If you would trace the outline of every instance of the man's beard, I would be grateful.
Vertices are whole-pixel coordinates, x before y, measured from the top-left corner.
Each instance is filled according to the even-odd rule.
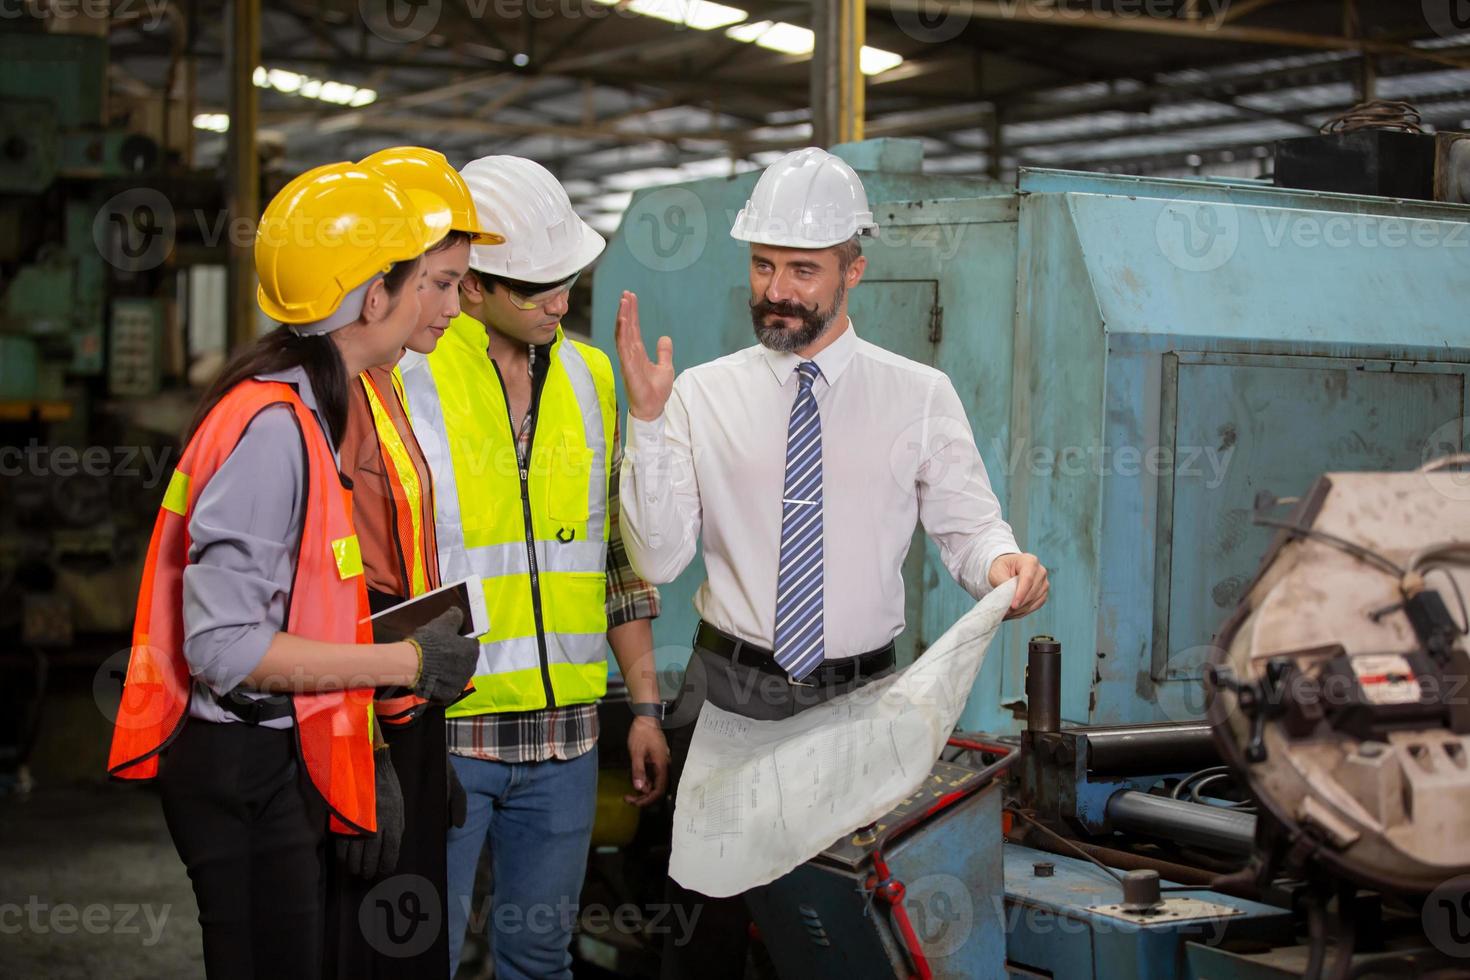
[[[770,350],[781,352],[792,352],[805,349],[817,340],[830,326],[845,297],[845,284],[840,281],[830,307],[826,311],[815,306],[809,309],[793,301],[772,303],[762,298],[750,303],[754,331],[759,343]],[[794,318],[802,321],[795,327],[765,325],[764,318],[772,315]]]

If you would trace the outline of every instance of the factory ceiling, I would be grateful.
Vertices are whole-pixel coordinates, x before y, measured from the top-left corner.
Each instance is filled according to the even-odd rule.
[[[590,221],[609,230],[637,187],[759,167],[783,150],[810,142],[811,3],[784,0],[441,0],[264,0],[261,27],[260,112],[262,140],[276,148],[282,174],[406,141],[441,148],[456,163],[493,152],[532,156],[557,171]],[[929,170],[1008,177],[1025,164],[1144,173],[1230,172],[1250,176],[1269,171],[1271,141],[1309,133],[1368,91],[1378,97],[1411,101],[1433,128],[1470,128],[1470,22],[1447,0],[867,0],[866,135],[922,138]],[[227,100],[228,7],[210,0],[165,4],[115,2],[111,43],[113,83],[136,91],[160,91],[173,63],[176,86],[194,66],[195,164],[209,166],[224,154]]]

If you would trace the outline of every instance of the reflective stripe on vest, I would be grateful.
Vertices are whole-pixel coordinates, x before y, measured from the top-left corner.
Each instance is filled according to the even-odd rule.
[[[503,383],[487,353],[486,328],[469,315],[456,317],[431,356],[405,358],[401,365],[414,431],[432,471],[436,488],[436,526],[442,582],[453,582],[475,573],[483,577],[491,630],[483,637],[474,693],[447,710],[450,717],[592,702],[606,692],[606,590],[607,494],[615,416],[615,395],[611,365],[603,352],[567,339],[558,328],[539,402],[529,461],[522,481]]]
[[[420,595],[429,590],[428,574],[424,564],[424,529],[422,525],[422,490],[412,458],[391,416],[384,406],[374,380],[365,372],[359,376],[369,404],[390,489],[396,521],[397,548],[402,560],[410,597]],[[404,397],[396,374],[393,379],[396,397],[402,402]]]
[[[360,377],[369,403],[385,473],[388,479],[396,525],[396,546],[410,597],[421,595],[437,584],[425,564],[425,556],[436,547],[432,540],[425,542],[426,531],[423,520],[423,494],[428,493],[432,512],[432,487],[421,487],[418,473],[401,432],[383,403],[382,396],[370,374],[366,371]],[[381,724],[388,727],[404,727],[422,716],[428,700],[412,693],[402,693],[394,697],[379,696],[375,702],[375,718]],[[390,373],[394,394],[407,419],[407,400],[397,368]]]
[[[366,589],[352,519],[352,503],[320,425],[289,384],[245,380],[229,391],[213,408],[185,448],[156,519],[140,589],[131,654],[109,755],[108,772],[121,778],[150,779],[158,775],[159,755],[186,724],[193,685],[184,652],[183,581],[190,545],[188,525],[192,507],[253,419],[269,406],[283,404],[292,409],[306,449],[306,479],[302,531],[285,631],[309,639],[342,644],[371,642]],[[371,726],[372,688],[357,688],[342,692],[292,695],[292,704],[300,756],[313,784],[329,804],[331,830],[340,833],[374,832],[376,823]]]

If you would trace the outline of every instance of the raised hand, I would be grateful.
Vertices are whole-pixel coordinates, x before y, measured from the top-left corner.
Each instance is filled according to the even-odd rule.
[[[646,421],[652,421],[661,415],[671,394],[675,375],[672,352],[672,339],[667,336],[660,337],[657,344],[657,362],[650,360],[643,341],[639,321],[637,296],[632,292],[623,291],[617,316],[615,339],[630,411],[634,417]]]

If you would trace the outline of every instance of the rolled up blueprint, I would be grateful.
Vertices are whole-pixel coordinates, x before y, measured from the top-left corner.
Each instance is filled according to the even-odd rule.
[[[712,897],[730,896],[777,879],[859,828],[874,822],[922,786],[957,723],[991,642],[1009,606],[1016,585],[1005,582],[963,616],[906,669],[783,720],[753,720],[708,704],[702,706],[677,794],[669,874],[683,886]]]

